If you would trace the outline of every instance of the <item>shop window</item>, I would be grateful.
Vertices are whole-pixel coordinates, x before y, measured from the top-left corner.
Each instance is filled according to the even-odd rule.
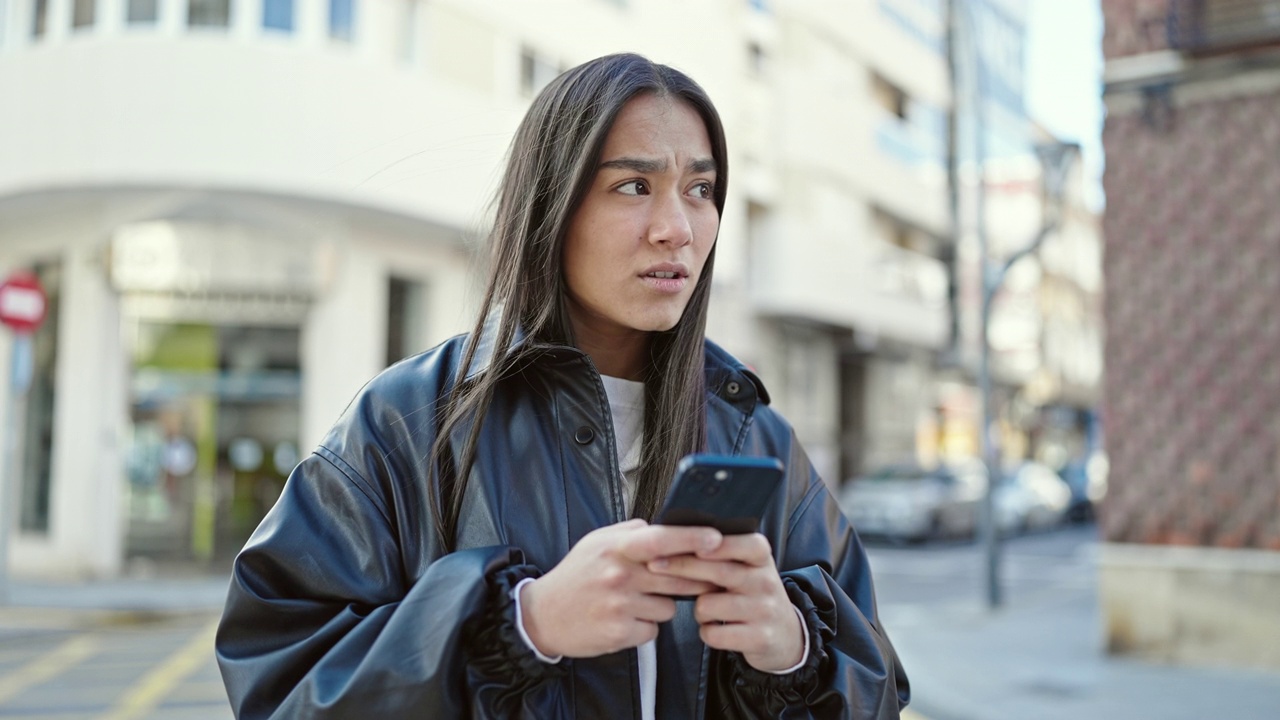
[[[355,15],[354,0],[329,0],[329,33],[331,38],[348,42],[353,41],[355,36],[354,29]]]
[[[426,330],[425,313],[425,288],[421,282],[391,276],[388,288],[388,300],[386,362],[389,365],[425,349]]]
[[[263,28],[290,32],[294,30],[294,0],[263,0]]]
[[[74,0],[72,11],[72,27],[76,29],[90,27],[94,24],[96,11],[96,6],[97,0]]]
[[[31,381],[24,399],[20,399],[19,417],[23,418],[24,431],[21,436],[21,476],[20,527],[24,532],[47,533],[49,524],[52,446],[58,323],[60,266],[56,264],[37,265],[34,271],[45,291],[47,299],[46,319],[31,338],[32,352],[32,370]]]
[[[210,560],[229,557],[239,550],[280,494],[284,481],[297,463],[301,389],[300,328],[290,326],[223,325],[127,319],[132,348],[131,419],[125,462],[128,520],[125,550],[130,557]]]
[[[128,0],[126,11],[126,21],[130,24],[153,24],[157,22],[158,18],[158,10],[159,0]]]
[[[230,23],[230,0],[188,0],[188,25],[192,27],[228,27]]]

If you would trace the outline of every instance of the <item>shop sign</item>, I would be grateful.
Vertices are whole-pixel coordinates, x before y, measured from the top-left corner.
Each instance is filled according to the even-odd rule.
[[[0,322],[9,327],[17,333],[28,334],[35,332],[44,320],[47,312],[47,297],[36,276],[28,272],[21,272],[13,274],[0,285]]]

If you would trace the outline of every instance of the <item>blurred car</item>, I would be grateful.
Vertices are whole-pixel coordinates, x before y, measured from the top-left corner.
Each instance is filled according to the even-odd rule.
[[[941,466],[931,469],[908,465],[889,466],[853,479],[840,492],[838,501],[859,535],[878,536],[897,541],[921,541],[927,539],[956,536],[967,537],[973,534],[977,526],[982,500],[987,484],[983,465],[977,462],[954,467]]]
[[[1093,520],[1096,516],[1096,509],[1107,493],[1109,463],[1106,455],[1101,452],[1094,452],[1086,458],[1076,458],[1066,464],[1061,471],[1061,475],[1071,489],[1071,499],[1067,513],[1067,519],[1074,522],[1085,522]]]
[[[1067,483],[1052,468],[1037,462],[1023,462],[1005,471],[995,489],[994,500],[997,527],[1003,534],[1011,534],[1055,526],[1062,523],[1070,505],[1072,493]]]

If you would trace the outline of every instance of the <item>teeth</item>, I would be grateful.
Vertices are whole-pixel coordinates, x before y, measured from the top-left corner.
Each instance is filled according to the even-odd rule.
[[[674,272],[653,272],[648,275],[656,278],[667,279],[673,279],[678,275]]]

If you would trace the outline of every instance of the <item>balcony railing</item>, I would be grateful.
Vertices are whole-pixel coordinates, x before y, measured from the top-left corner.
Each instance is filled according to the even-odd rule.
[[[1280,0],[1169,0],[1167,23],[1169,47],[1196,56],[1218,55],[1271,46],[1280,47]]]

